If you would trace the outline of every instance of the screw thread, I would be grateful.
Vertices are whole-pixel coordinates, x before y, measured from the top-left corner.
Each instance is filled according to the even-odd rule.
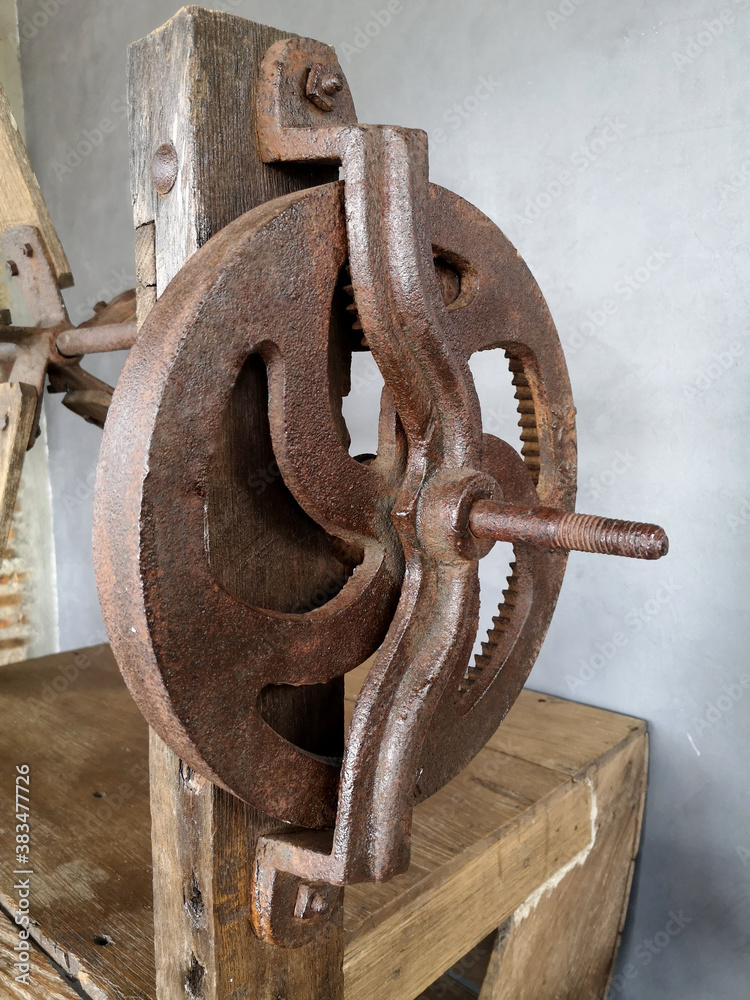
[[[472,508],[470,522],[472,532],[479,537],[488,537],[499,541],[524,542],[550,549],[572,550],[644,559],[659,559],[668,552],[668,540],[663,528],[656,525],[562,511],[552,508],[526,508],[480,500]]]

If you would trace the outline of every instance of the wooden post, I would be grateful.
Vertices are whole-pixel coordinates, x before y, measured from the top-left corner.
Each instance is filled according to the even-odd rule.
[[[0,191],[0,233],[11,226],[28,225],[36,227],[42,235],[60,287],[70,287],[73,283],[70,267],[56,232],[31,165],[26,148],[4,91],[0,86],[0,175],[4,179]]]
[[[139,324],[180,267],[209,237],[239,215],[272,198],[338,177],[330,167],[266,166],[259,161],[254,128],[255,85],[262,57],[273,42],[288,35],[238,17],[191,6],[181,9],[166,25],[131,46],[129,56],[131,167],[136,232]],[[250,926],[250,874],[257,836],[279,830],[282,825],[256,812],[192,772],[152,732],[150,761],[157,993],[159,1000],[337,1000],[343,996],[343,930],[333,925],[318,940],[302,949],[285,950],[260,943]],[[235,390],[237,407],[227,422],[226,454],[217,465],[216,495],[232,492],[232,505],[217,503],[209,514],[212,537],[224,535],[212,548],[212,569],[241,598],[244,579],[252,579],[251,523],[241,516],[229,516],[226,509],[241,504],[233,477],[244,442],[267,432],[258,413],[258,385],[246,378]],[[343,683],[336,682],[299,700],[292,690],[274,692],[266,708],[278,731],[296,737],[307,749],[331,755],[330,734],[316,732],[315,719],[341,719],[336,745],[343,741]],[[276,599],[292,601],[300,582],[282,553],[265,550],[259,558],[280,565]],[[154,152],[165,145],[177,168],[174,186],[160,194],[151,177]]]

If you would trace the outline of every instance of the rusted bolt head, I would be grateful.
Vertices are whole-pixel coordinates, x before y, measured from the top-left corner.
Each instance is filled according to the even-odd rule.
[[[335,888],[327,886],[312,885],[301,883],[298,888],[294,912],[296,917],[308,920],[314,917],[319,917],[328,912],[330,907],[330,896],[335,893]]]
[[[341,74],[329,72],[322,64],[314,64],[308,73],[305,91],[306,97],[322,111],[329,112],[333,110],[335,105],[335,97],[344,87],[344,80]]]
[[[17,263],[13,260],[9,259],[6,263],[6,268],[11,276],[17,276],[19,272]]]
[[[24,256],[28,257],[32,257],[34,251],[33,246],[29,243],[25,243],[22,248],[22,252]]]
[[[166,195],[174,187],[178,172],[178,158],[176,150],[173,144],[168,142],[160,145],[155,151],[152,162],[152,180],[155,190],[161,195]]]
[[[313,894],[309,904],[310,910],[315,914],[321,914],[326,912],[328,908],[328,904],[324,894],[317,892]]]
[[[332,96],[340,92],[343,88],[343,80],[340,74],[330,73],[325,75],[321,78],[320,85],[321,91],[327,95]]]

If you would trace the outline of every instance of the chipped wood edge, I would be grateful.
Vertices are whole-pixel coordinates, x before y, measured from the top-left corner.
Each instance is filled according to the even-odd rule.
[[[69,980],[80,985],[81,989],[93,1000],[121,1000],[102,990],[96,983],[92,975],[74,954],[62,948],[52,939],[43,933],[39,925],[35,920],[29,919],[28,929],[30,937],[48,957],[58,965]],[[15,902],[4,894],[0,892],[0,908],[10,920],[15,923],[22,915]]]
[[[344,958],[345,1000],[367,1000],[373,982],[390,983],[389,1000],[410,1000],[427,987],[480,941],[515,913],[528,897],[528,891],[512,900],[491,891],[487,899],[478,901],[472,879],[486,890],[493,871],[501,869],[504,882],[513,868],[505,854],[522,864],[521,856],[527,853],[526,839],[535,836],[536,825],[563,818],[568,810],[577,810],[589,821],[592,813],[589,784],[568,779],[532,806],[443,866],[427,891],[418,885],[405,892],[382,920],[361,930],[347,945]],[[395,932],[402,941],[415,933],[414,924],[427,919],[440,920],[445,911],[447,900],[456,929],[452,935],[434,936],[427,942],[420,936],[422,954],[434,952],[421,973],[402,970],[403,962],[392,968],[399,959],[399,950],[388,944]],[[591,830],[586,829],[585,842],[574,838],[570,856],[551,872],[543,873],[545,886],[554,878],[557,872],[568,869],[583,854],[591,850]],[[463,912],[482,913],[471,932],[457,933],[463,925]],[[528,882],[533,883],[534,870],[530,865],[526,870]]]

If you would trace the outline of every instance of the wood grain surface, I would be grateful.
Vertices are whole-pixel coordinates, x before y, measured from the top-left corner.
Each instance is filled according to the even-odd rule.
[[[61,967],[97,997],[143,999],[154,996],[151,871],[148,806],[147,727],[127,693],[107,645],[75,653],[60,654],[4,668],[0,688],[0,824],[7,832],[0,840],[0,907],[15,915],[19,901],[13,878],[13,850],[14,778],[17,765],[30,765],[31,907],[34,939]]]
[[[35,226],[41,233],[49,253],[60,287],[70,287],[73,283],[71,269],[53,224],[7,98],[0,85],[0,182],[0,232],[12,226],[23,225]]]
[[[562,880],[539,899],[515,912],[498,939],[480,995],[483,1000],[587,1000],[606,996],[626,911],[634,860],[638,848],[647,774],[647,740],[634,740],[592,772],[590,779],[597,803],[596,840],[585,864],[571,870]]]
[[[3,1000],[80,1000],[80,994],[74,992],[72,985],[52,963],[48,957],[33,941],[29,941],[29,961],[28,984],[16,979],[22,972],[13,965],[18,961],[19,952],[14,950],[21,942],[18,933],[18,928],[5,914],[0,913],[0,987]]]
[[[0,387],[0,549],[4,550],[9,536],[23,469],[24,460],[29,443],[37,406],[37,392],[33,386],[22,383],[1,382]]]
[[[455,978],[428,986],[458,962],[456,974],[478,986],[490,947],[468,961],[464,958],[493,928],[515,918],[519,944],[495,956],[513,982],[545,967],[538,954],[550,952],[557,977],[563,951],[571,965],[570,977],[600,975],[611,964],[625,907],[644,793],[647,738],[642,721],[524,690],[504,724],[512,735],[513,752],[488,746],[460,776],[415,810],[414,861],[408,872],[389,884],[351,887],[345,893],[345,998],[385,995],[389,998],[459,996],[465,987]],[[147,727],[124,686],[107,646],[6,667],[0,687],[0,787],[1,826],[8,828],[12,812],[12,778],[17,762],[31,766],[32,851],[35,861],[32,904],[36,940],[97,1000],[153,1000],[156,994],[153,941]],[[178,770],[177,778],[161,790],[184,786],[193,803],[196,832],[212,821],[227,824],[241,837],[219,860],[230,868],[247,847],[248,827],[230,818],[201,819],[201,810],[217,808],[217,798],[201,795],[202,779]],[[582,868],[572,868],[524,922],[516,918],[527,899],[591,842],[592,791],[597,802],[597,836]],[[0,836],[0,902],[9,913],[17,906],[9,877],[12,843]],[[189,879],[179,903],[202,919],[200,896]],[[573,908],[575,928],[550,930],[547,919],[563,921]],[[539,920],[544,947],[523,947]],[[346,698],[351,704],[362,676],[351,675]],[[553,754],[550,741],[552,731],[565,745]],[[608,924],[595,935],[591,930],[597,920]],[[293,980],[283,998],[295,1000]],[[220,807],[231,809],[234,802],[227,796]],[[211,851],[207,842],[189,849]],[[590,937],[596,957],[585,946]]]

